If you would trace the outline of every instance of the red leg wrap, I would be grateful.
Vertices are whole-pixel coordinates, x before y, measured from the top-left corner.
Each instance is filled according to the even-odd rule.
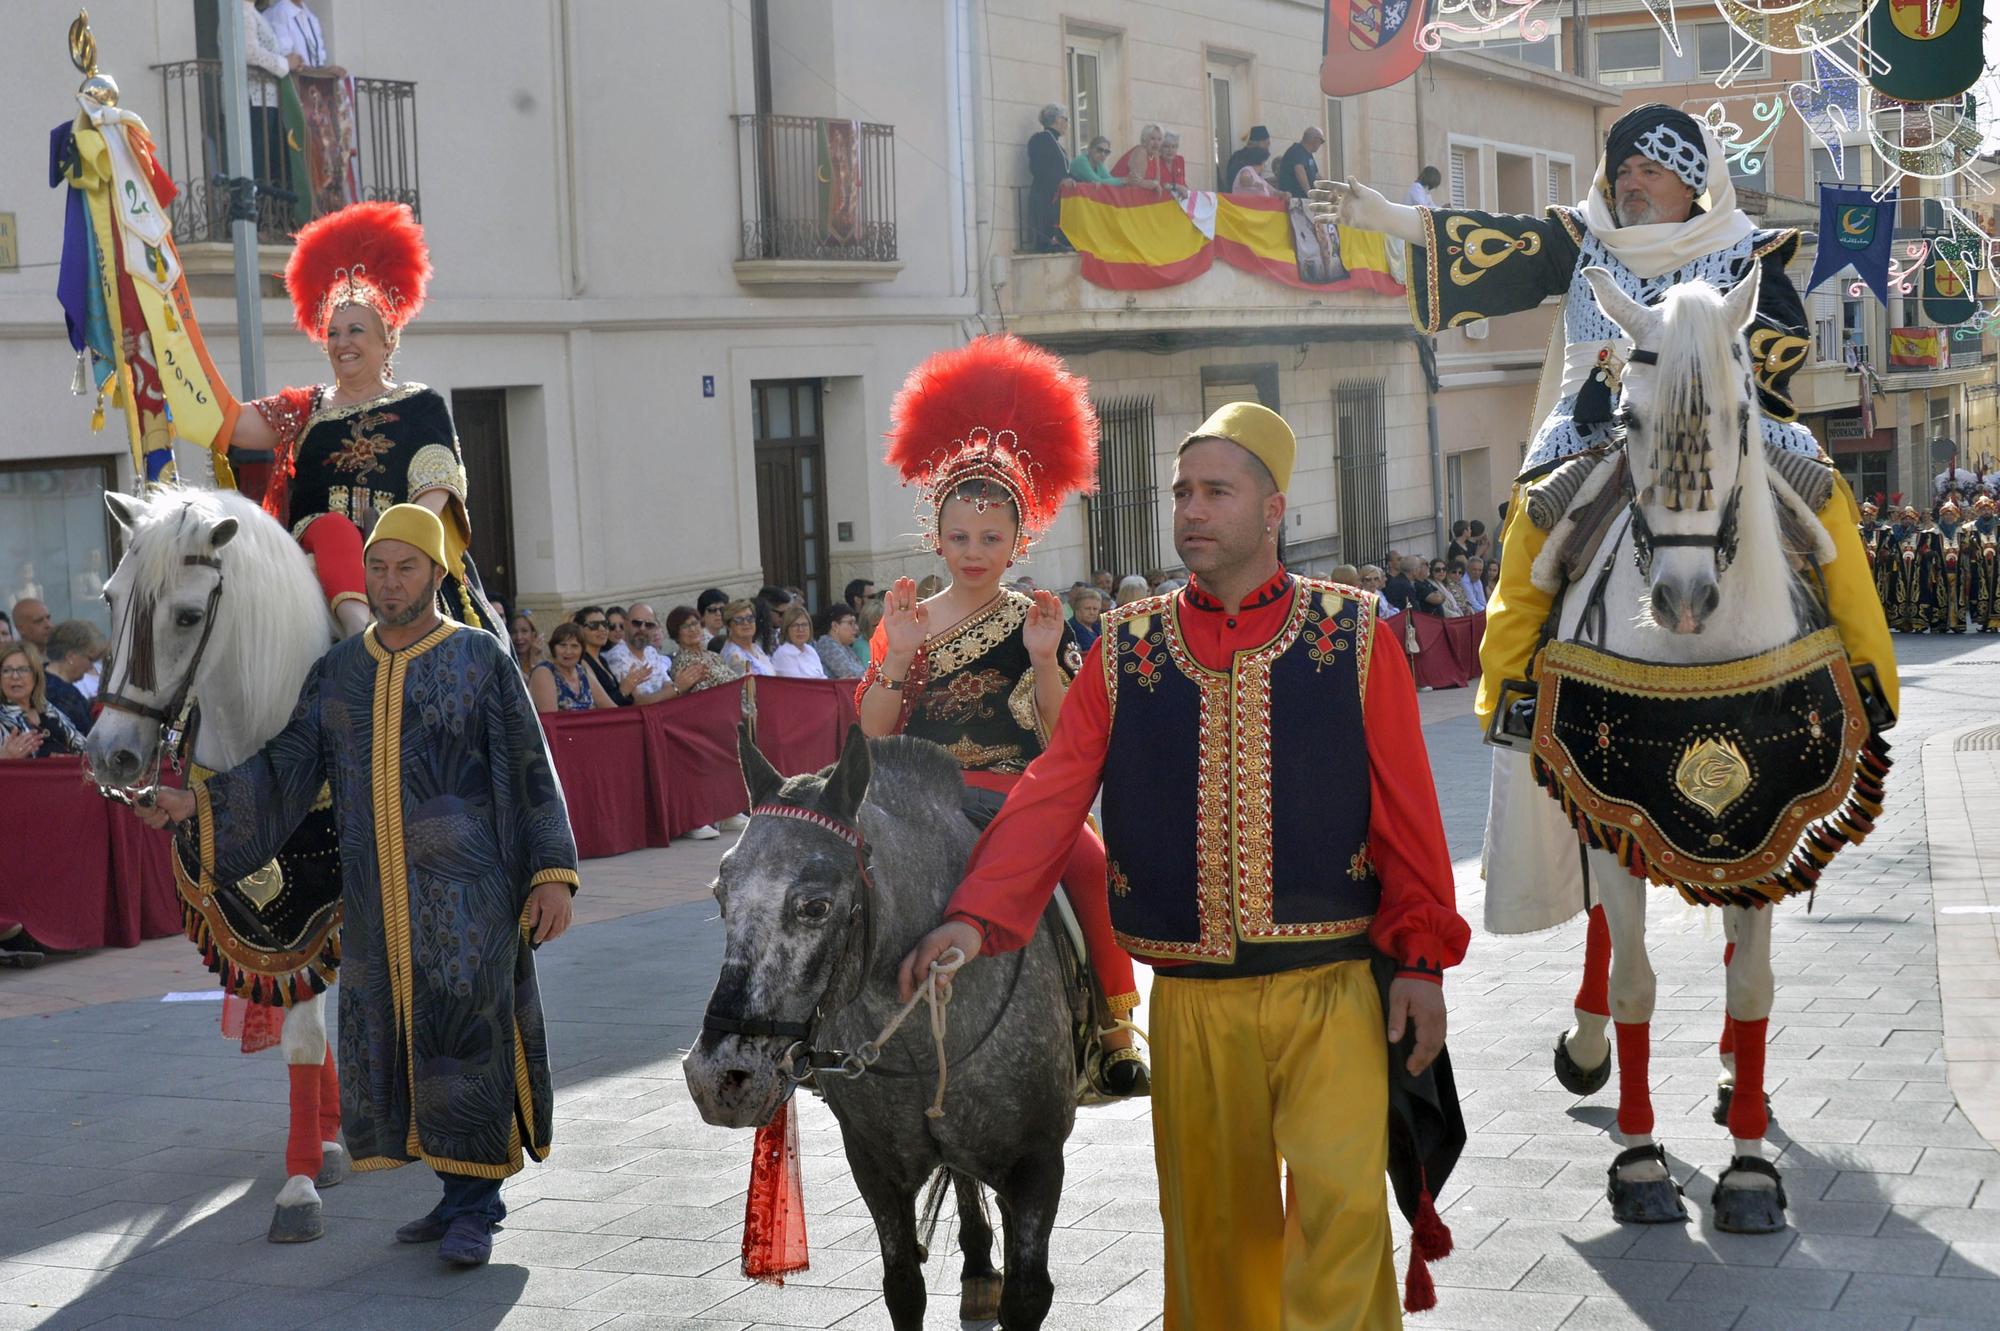
[[[358,527],[343,514],[327,513],[313,520],[300,536],[300,545],[313,557],[318,578],[329,606],[342,597],[365,597],[363,574],[363,539]]]
[[[1108,1000],[1113,1000],[1113,1010],[1122,1016],[1131,1009],[1119,1006],[1117,999],[1136,999],[1136,979],[1131,957],[1116,941],[1109,910],[1107,857],[1103,843],[1094,829],[1086,826],[1078,837],[1061,877],[1070,905],[1077,918],[1089,952],[1091,967]]]
[[[1574,1005],[1578,1010],[1604,1016],[1609,1016],[1608,984],[1611,955],[1611,940],[1602,905],[1593,905],[1588,911],[1586,946],[1583,975]]]
[[[323,1161],[323,1150],[319,1134],[320,1066],[312,1064],[287,1064],[290,1081],[290,1124],[285,1156],[288,1176],[303,1175],[310,1178],[317,1177]]]
[[[336,1141],[341,1125],[341,1113],[338,1078],[330,1042],[327,1053],[320,1069],[319,1082],[319,1104],[318,1111],[320,1138],[322,1142]]]
[[[1755,1021],[1733,1021],[1737,1037],[1737,1061],[1736,1080],[1728,1115],[1728,1124],[1733,1137],[1749,1140],[1763,1138],[1768,1128],[1768,1114],[1765,1101],[1764,1076],[1768,1018]]]
[[[1632,1023],[1614,1022],[1620,1088],[1618,1123],[1620,1131],[1628,1135],[1650,1135],[1654,1127],[1654,1114],[1650,1099],[1648,1072],[1650,1041],[1650,1026],[1648,1022]]]

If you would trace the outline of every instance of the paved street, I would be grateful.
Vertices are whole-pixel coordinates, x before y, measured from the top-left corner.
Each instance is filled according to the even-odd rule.
[[[398,1248],[389,1230],[430,1206],[435,1184],[423,1169],[357,1177],[326,1194],[328,1237],[301,1249],[264,1243],[271,1196],[281,1182],[285,1079],[275,1051],[247,1060],[217,1036],[214,1003],[160,1003],[163,992],[202,988],[187,945],[170,939],[1,979],[0,1030],[0,1331],[16,1327],[439,1327],[641,1331],[884,1326],[872,1236],[823,1107],[806,1103],[803,1135],[814,1269],[782,1290],[748,1284],[735,1271],[750,1134],[703,1127],[677,1070],[714,976],[720,931],[702,891],[719,850],[709,842],[586,865],[587,923],[541,954],[559,1086],[555,1156],[508,1184],[509,1217],[488,1269],[451,1274],[427,1250]],[[1423,1328],[1925,1331],[2000,1326],[2000,1158],[1955,1104],[1949,1072],[1968,1096],[1991,1095],[1999,1008],[1990,908],[1955,903],[1945,956],[1955,1068],[1949,1069],[1931,872],[1940,863],[1939,903],[1979,901],[1976,858],[1936,838],[1989,819],[2000,793],[1993,754],[1923,743],[1994,720],[2000,642],[1904,638],[1904,710],[1886,814],[1870,842],[1839,857],[1812,906],[1786,905],[1775,922],[1779,991],[1768,1070],[1794,1228],[1775,1237],[1725,1237],[1707,1225],[1708,1190],[1730,1147],[1710,1115],[1722,997],[1720,924],[1657,892],[1650,927],[1661,984],[1652,1055],[1660,1135],[1686,1184],[1695,1223],[1643,1230],[1615,1226],[1603,1197],[1613,1090],[1581,1103],[1555,1085],[1548,1049],[1567,1017],[1581,957],[1582,925],[1526,940],[1476,936],[1471,960],[1449,978],[1452,1039],[1472,1143],[1443,1199],[1459,1251],[1435,1268],[1441,1306],[1410,1324]],[[1055,1250],[1053,1327],[1117,1331],[1157,1326],[1162,1277],[1149,1136],[1143,1105],[1081,1114]],[[1427,730],[1468,919],[1480,918],[1476,869],[1488,768],[1461,694],[1426,697]],[[955,1256],[933,1259],[932,1327],[955,1327]],[[1926,768],[1949,773],[1950,806],[1926,809]]]

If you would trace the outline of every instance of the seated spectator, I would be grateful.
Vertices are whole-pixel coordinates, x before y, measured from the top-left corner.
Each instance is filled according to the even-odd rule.
[[[877,597],[876,586],[873,580],[865,578],[855,578],[847,584],[843,594],[844,602],[858,614],[866,601]]]
[[[548,657],[539,631],[532,618],[524,613],[517,612],[509,622],[509,631],[514,657],[525,682],[536,665]]]
[[[1102,633],[1101,618],[1105,603],[1103,595],[1095,586],[1081,585],[1071,595],[1070,602],[1072,613],[1070,628],[1080,651],[1087,651]]]
[[[538,712],[581,711],[616,708],[616,704],[607,690],[594,683],[592,672],[584,666],[586,629],[573,622],[556,625],[549,638],[550,659],[537,663],[530,673],[530,695]]]
[[[775,675],[791,678],[826,679],[827,674],[813,643],[814,637],[812,617],[802,605],[791,605],[783,611],[780,619],[779,640],[770,657]]]
[[[15,640],[12,618],[5,611],[0,611],[0,643],[10,642]]]
[[[1059,251],[1071,248],[1059,231],[1059,193],[1062,182],[1068,173],[1069,161],[1063,146],[1063,138],[1068,128],[1068,117],[1061,105],[1049,104],[1043,107],[1039,116],[1040,129],[1028,140],[1027,149],[1029,172],[1028,201],[1030,234],[1029,247],[1038,251]]]
[[[1490,605],[1496,592],[1500,575],[1500,559],[1496,556],[1486,561],[1485,568],[1481,578],[1481,583],[1485,604]]]
[[[1109,139],[1100,135],[1092,140],[1085,151],[1078,153],[1071,163],[1070,177],[1080,183],[1114,185],[1125,183],[1106,167],[1112,149]]]
[[[1243,166],[1252,162],[1252,152],[1262,152],[1253,160],[1260,164],[1269,160],[1271,137],[1268,127],[1259,124],[1253,126],[1245,138],[1244,146],[1233,152],[1218,174],[1217,188],[1225,193],[1232,190]]]
[[[1124,577],[1118,584],[1114,603],[1120,607],[1142,599],[1152,594],[1151,585],[1144,576],[1135,574]]]
[[[1466,617],[1474,612],[1466,595],[1462,581],[1466,563],[1462,558],[1448,561],[1433,561],[1430,571],[1430,581],[1444,595],[1440,606],[1446,618]]]
[[[22,596],[13,604],[12,621],[17,638],[32,645],[39,651],[45,650],[48,636],[54,625],[46,605],[37,596]]]
[[[1442,585],[1446,572],[1446,566],[1442,560],[1427,563],[1420,556],[1412,556],[1408,561],[1410,591],[1407,608],[1442,618],[1447,614],[1446,605],[1447,597]]]
[[[635,673],[643,675],[642,680],[632,694],[634,702],[640,705],[651,705],[679,695],[670,660],[654,646],[654,635],[660,630],[652,606],[638,602],[628,612],[626,641],[606,650],[602,658],[613,674],[622,680]]]
[[[1267,174],[1265,169],[1270,157],[1268,146],[1249,148],[1238,153],[1232,160],[1241,159],[1242,163],[1231,180],[1228,192],[1274,198],[1282,193]]]
[[[919,580],[917,591],[920,600],[928,600],[941,593],[945,585],[943,579],[938,574],[930,574]]]
[[[776,673],[771,658],[759,640],[761,614],[758,603],[750,600],[735,600],[724,608],[724,620],[727,631],[727,639],[720,653],[723,659],[744,674],[770,676]]]
[[[726,638],[723,612],[730,598],[719,588],[704,589],[698,596],[695,607],[708,638],[707,649],[719,653]]]
[[[1385,593],[1386,580],[1381,568],[1373,563],[1361,567],[1359,571],[1359,588],[1372,593],[1378,598],[1376,604],[1378,619],[1389,619],[1401,612],[1398,606],[1391,604]]]
[[[622,607],[606,607],[607,633],[605,652],[607,657],[625,642],[627,630],[627,611]]]
[[[1334,567],[1328,576],[1331,581],[1346,586],[1358,586],[1359,571],[1355,565],[1343,563]]]
[[[0,759],[24,759],[82,752],[83,738],[64,714],[47,704],[46,679],[39,652],[30,643],[16,642],[0,649]]]
[[[599,688],[608,694],[613,706],[633,705],[635,691],[647,676],[642,668],[633,668],[621,676],[613,672],[603,654],[608,638],[608,621],[603,607],[586,606],[575,613],[571,621],[582,630],[583,662]],[[553,655],[553,633],[550,650]]]
[[[870,663],[869,646],[885,611],[885,603],[882,597],[877,595],[860,608],[857,614],[857,636],[851,648],[863,674]]]
[[[1474,612],[1485,611],[1487,594],[1484,582],[1485,560],[1475,555],[1464,560],[1460,576],[1461,588],[1469,605]]]
[[[79,733],[87,735],[91,727],[92,717],[89,701],[75,684],[90,668],[92,657],[102,650],[103,636],[93,624],[82,620],[69,620],[56,625],[50,634],[44,667],[46,697],[50,707],[62,713]]]
[[[676,646],[672,654],[675,680],[684,694],[732,682],[740,677],[741,673],[706,645],[708,635],[701,616],[692,607],[680,606],[668,614],[665,631]]]
[[[813,644],[828,679],[859,679],[866,671],[853,649],[859,639],[858,618],[852,606],[844,602],[832,605],[822,612],[817,625],[819,632]]]
[[[1091,577],[1091,582],[1101,593],[1107,606],[1113,603],[1114,594],[1116,589],[1116,580],[1113,574],[1108,570],[1095,570]]]
[[[1410,562],[1391,552],[1391,562],[1386,566],[1389,571],[1383,587],[1383,597],[1398,612],[1408,610],[1413,590],[1413,581],[1410,575]]]

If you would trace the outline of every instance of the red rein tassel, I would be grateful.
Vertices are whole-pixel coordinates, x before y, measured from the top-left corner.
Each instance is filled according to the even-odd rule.
[[[809,1261],[796,1123],[791,1102],[781,1105],[768,1124],[757,1129],[742,1239],[742,1273],[749,1278],[782,1286],[786,1276],[808,1270]]]
[[[1404,1311],[1412,1314],[1435,1308],[1437,1302],[1436,1289],[1427,1264],[1445,1258],[1453,1251],[1454,1241],[1451,1232],[1436,1211],[1432,1197],[1427,1189],[1421,1193],[1418,1211],[1412,1227],[1411,1247],[1405,1285]]]

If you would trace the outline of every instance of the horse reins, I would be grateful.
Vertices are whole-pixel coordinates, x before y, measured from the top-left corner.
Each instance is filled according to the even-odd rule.
[[[201,634],[190,659],[170,699],[164,706],[135,700],[125,692],[130,688],[152,693],[158,688],[152,623],[156,597],[135,597],[128,605],[120,624],[118,638],[123,640],[129,627],[131,640],[130,659],[123,684],[102,694],[103,708],[120,711],[159,723],[166,730],[182,724],[191,691],[216,622],[215,612],[223,590],[224,578],[220,559],[212,555],[189,554],[182,557],[182,567],[207,567],[218,575],[204,606]],[[130,802],[130,793],[99,785],[100,794]],[[107,661],[106,678],[116,679],[117,659]]]
[[[919,1004],[929,1002],[931,1028],[938,1055],[937,1091],[927,1116],[940,1118],[946,1084],[945,1011],[950,991],[939,984],[966,963],[966,959],[955,947],[934,963],[922,986],[877,1035],[849,1052],[817,1048],[817,1033],[829,1011],[852,1000],[854,994],[836,1004],[829,1000],[853,949],[857,928],[863,939],[862,962],[864,969],[873,945],[872,903],[875,891],[871,859],[865,838],[859,828],[816,810],[794,805],[766,803],[751,807],[749,817],[778,817],[804,822],[841,839],[853,850],[859,878],[855,902],[849,913],[827,988],[805,1022],[718,1013],[712,1003],[703,1015],[703,1034],[757,1038],[789,1038],[793,1041],[781,1060],[781,1074],[797,1084],[817,1072],[835,1072],[851,1081],[865,1075],[880,1059],[882,1048]]]

